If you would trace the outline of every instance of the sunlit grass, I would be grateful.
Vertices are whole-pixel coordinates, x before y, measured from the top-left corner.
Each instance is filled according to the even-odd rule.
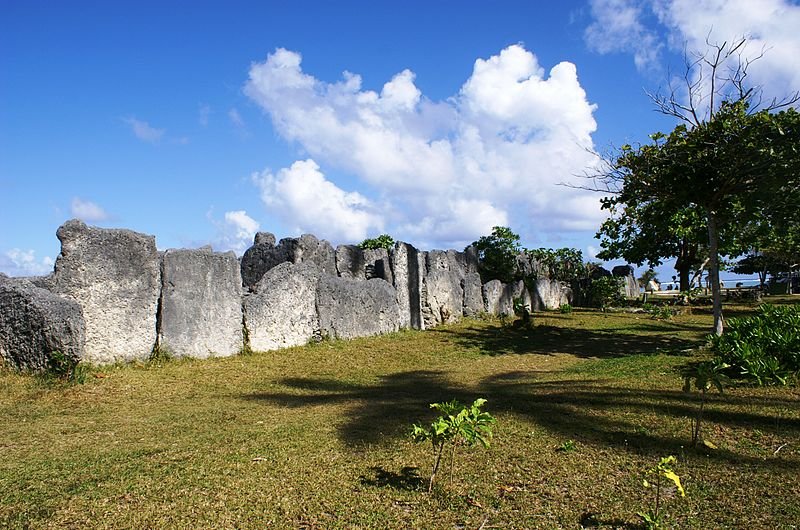
[[[703,429],[719,449],[691,451],[689,417],[695,404],[683,394],[676,368],[703,355],[691,349],[702,343],[711,323],[708,311],[699,308],[664,322],[641,314],[584,312],[535,314],[533,329],[505,327],[498,321],[469,321],[424,332],[409,331],[382,337],[327,343],[232,358],[95,368],[84,385],[60,386],[5,371],[0,374],[0,527],[99,528],[382,528],[576,528],[582,523],[616,527],[637,525],[636,511],[646,508],[647,498],[641,487],[641,472],[669,453],[679,457],[675,470],[683,477],[688,498],[668,500],[669,524],[683,528],[786,528],[800,520],[800,394],[796,388],[734,388],[710,398]],[[485,409],[499,419],[491,450],[460,452],[453,485],[443,479],[432,495],[425,494],[425,481],[433,461],[430,448],[409,442],[410,423],[431,419],[428,403],[456,398],[468,403],[478,396],[489,399]],[[570,439],[575,450],[558,451]]]

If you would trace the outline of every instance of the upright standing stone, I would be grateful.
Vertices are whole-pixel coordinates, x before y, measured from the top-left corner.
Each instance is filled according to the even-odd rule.
[[[623,278],[623,283],[621,289],[623,295],[628,298],[638,298],[640,293],[638,283],[635,277],[634,270],[631,265],[617,265],[611,271],[613,276]]]
[[[463,305],[464,295],[462,285],[462,276],[456,272],[448,270],[434,270],[427,273],[424,279],[426,295],[422,307],[422,311],[425,327],[429,328],[444,323],[457,322],[463,315]]]
[[[400,313],[400,328],[424,329],[421,314],[421,300],[420,296],[421,284],[419,253],[412,245],[401,242],[397,242],[391,254],[391,262],[396,292]]]
[[[57,236],[61,242],[61,253],[56,261],[52,284],[54,292],[68,296],[81,306],[86,326],[85,360],[98,364],[148,359],[156,342],[156,316],[161,284],[159,258],[155,243],[155,237],[127,230],[90,227],[78,220],[70,220],[58,229]]]
[[[256,235],[253,246],[243,253],[241,264],[243,283],[246,288],[252,289],[267,271],[282,263],[287,262],[294,264],[308,262],[313,263],[321,273],[333,275],[337,274],[335,251],[328,241],[320,240],[310,234],[304,234],[298,238],[284,238],[275,246],[272,234],[262,232]]]
[[[466,274],[462,283],[464,296],[463,301],[463,312],[465,316],[472,317],[478,316],[486,311],[484,306],[482,292],[482,286],[479,273],[475,272],[470,272]]]
[[[40,371],[47,369],[53,353],[58,352],[73,362],[80,361],[84,357],[85,325],[80,306],[77,302],[57,295],[35,286],[25,279],[11,279],[0,273],[0,359],[14,368],[25,370]]]
[[[552,310],[560,308],[562,305],[571,304],[573,300],[573,291],[566,283],[546,278],[538,278],[535,282],[535,292],[533,298],[534,310],[543,310],[545,309]]]
[[[487,313],[493,315],[509,315],[513,314],[513,301],[510,299],[507,285],[495,279],[484,284],[482,288],[483,292],[484,306]]]
[[[352,279],[359,280],[365,278],[365,264],[364,251],[359,247],[355,245],[339,245],[335,251],[335,257],[336,269],[339,276],[346,279]]]
[[[313,338],[317,337],[319,329],[319,321],[316,308],[317,288],[321,273],[313,263],[294,264],[282,263],[268,271],[255,286],[252,294],[246,294],[243,299],[244,319],[251,349],[255,351],[266,351],[306,344]]]
[[[177,357],[206,358],[216,356],[230,356],[240,352],[243,345],[242,318],[242,283],[238,259],[233,252],[221,253],[213,252],[210,248],[167,250],[163,257],[162,268],[162,292],[159,337],[159,346]]]
[[[384,280],[376,278],[366,281],[357,281],[323,275],[318,283],[316,304],[319,320],[320,335],[327,337],[345,339],[389,333],[399,329],[400,310],[397,302],[395,289]]]

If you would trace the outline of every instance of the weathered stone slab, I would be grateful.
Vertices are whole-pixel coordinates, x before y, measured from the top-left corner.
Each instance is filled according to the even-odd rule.
[[[464,291],[461,283],[463,276],[457,272],[448,270],[432,270],[424,277],[425,295],[423,300],[422,311],[425,327],[430,328],[442,323],[457,322],[463,315],[463,309]]]
[[[623,278],[623,283],[621,289],[624,296],[628,298],[638,298],[640,293],[638,283],[635,277],[633,266],[628,265],[617,265],[611,271],[613,276]]]
[[[57,236],[61,242],[61,253],[56,261],[53,279],[53,292],[65,295],[78,302],[81,307],[86,326],[85,360],[98,365],[120,361],[144,360],[149,358],[156,341],[156,315],[161,286],[159,257],[155,246],[155,237],[127,230],[90,227],[78,220],[70,220],[58,229]]]
[[[424,329],[421,314],[421,296],[422,278],[420,264],[420,253],[410,244],[398,242],[391,254],[391,269],[394,275],[394,283],[398,303],[400,310],[400,328]]]
[[[316,309],[316,297],[317,287],[321,272],[312,263],[294,264],[285,262],[267,271],[254,287],[253,293],[244,295],[243,302],[245,327],[247,331],[250,348],[255,351],[265,351],[306,344],[319,332],[319,322]]]
[[[59,296],[37,287],[25,279],[12,279],[0,273],[0,357],[7,364],[17,369],[37,371],[46,370],[52,353],[56,351],[76,362],[84,357],[85,325],[80,306],[77,302]]]
[[[485,312],[483,300],[481,279],[479,273],[475,272],[468,272],[462,281],[463,293],[463,312],[464,316],[473,317],[477,316]]]
[[[241,262],[243,285],[250,290],[266,272],[281,263],[287,262],[295,264],[306,262],[313,263],[322,273],[336,275],[337,271],[335,251],[328,241],[320,240],[310,234],[305,234],[297,238],[282,238],[276,247],[274,243],[274,235],[265,232],[261,232],[256,235],[254,243],[244,254]]]
[[[335,251],[336,263],[336,269],[339,276],[346,279],[365,280],[376,278],[384,279],[393,286],[393,277],[390,264],[389,253],[386,249],[363,249],[354,245],[339,245]]]
[[[239,263],[233,252],[215,253],[208,247],[199,249],[181,249],[165,251],[162,263],[162,292],[158,340],[159,346],[177,357],[203,358],[235,355],[241,351],[243,344],[242,319],[242,284]]]
[[[546,309],[551,310],[557,309],[563,305],[572,304],[573,296],[573,291],[566,283],[546,278],[540,278],[535,281],[535,292],[533,296],[533,309],[538,311]]]
[[[393,286],[394,280],[391,268],[389,253],[386,249],[367,249],[363,251],[365,266],[365,278],[368,279],[378,278],[386,281]]]
[[[335,259],[336,269],[339,276],[346,279],[365,279],[365,262],[364,251],[359,247],[355,245],[339,245],[335,251]]]
[[[506,285],[498,280],[491,280],[483,285],[482,291],[484,302],[484,306],[486,313],[493,315],[509,315],[513,314],[513,301],[509,295],[509,291]]]
[[[324,337],[345,339],[389,333],[399,329],[400,313],[395,290],[389,283],[382,279],[373,279],[366,281],[359,281],[323,275],[320,279],[317,289],[316,307],[318,312],[320,333]]]
[[[502,283],[498,280],[493,280],[483,285],[483,291],[484,307],[486,312],[493,315],[514,315],[514,300],[519,298],[524,306],[531,310],[535,307],[533,299],[527,288],[522,280],[517,281],[507,284]]]

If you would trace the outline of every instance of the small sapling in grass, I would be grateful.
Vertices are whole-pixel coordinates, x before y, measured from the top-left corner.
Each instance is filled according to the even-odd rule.
[[[646,526],[649,530],[654,530],[662,528],[663,513],[661,503],[668,483],[672,482],[677,492],[681,497],[685,497],[685,492],[679,476],[673,471],[671,466],[676,463],[677,460],[675,456],[662,457],[658,464],[645,472],[645,477],[641,483],[645,489],[655,488],[655,499],[651,509],[646,512],[638,512],[637,514],[643,519]],[[651,483],[647,478],[653,475],[655,475],[655,484]]]
[[[700,392],[700,402],[695,416],[691,419],[692,437],[692,446],[696,447],[698,443],[702,441],[701,436],[701,423],[706,402],[708,391],[715,387],[722,394],[724,386],[728,381],[727,376],[723,373],[730,365],[717,360],[713,360],[691,365],[683,369],[682,374],[684,382],[683,391],[687,393],[691,393],[693,387]],[[705,445],[714,448],[709,442],[704,442]]]
[[[430,407],[442,413],[427,428],[417,424],[413,425],[412,439],[417,443],[430,441],[434,450],[435,460],[429,483],[428,492],[432,491],[434,481],[440,465],[442,456],[446,445],[450,447],[451,452],[450,461],[450,483],[452,483],[454,460],[457,447],[461,445],[472,446],[479,443],[485,447],[489,447],[492,436],[492,429],[496,420],[489,413],[479,410],[487,401],[482,398],[478,398],[469,406],[464,406],[456,400],[431,404]]]

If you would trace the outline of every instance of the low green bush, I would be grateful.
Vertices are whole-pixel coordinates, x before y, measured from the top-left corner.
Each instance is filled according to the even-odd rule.
[[[776,306],[765,304],[760,306],[754,316],[746,318],[733,318],[728,321],[727,329],[723,335],[712,337],[711,348],[717,358],[730,366],[729,376],[751,380],[760,385],[775,383],[786,384],[789,379],[800,371],[800,305]]]

